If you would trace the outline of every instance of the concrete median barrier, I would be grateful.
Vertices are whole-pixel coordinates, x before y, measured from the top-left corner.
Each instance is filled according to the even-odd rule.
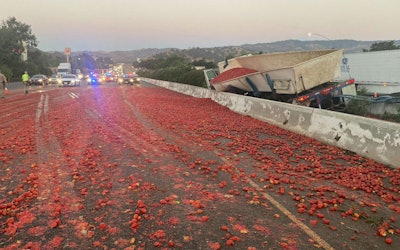
[[[309,136],[329,144],[337,146],[341,148],[355,152],[361,155],[396,168],[400,168],[400,124],[396,123],[362,117],[331,111],[314,109],[310,125],[312,125],[308,128]]]
[[[232,111],[247,115],[280,127],[315,139],[330,145],[336,146],[356,153],[394,168],[400,168],[400,124],[357,116],[326,110],[316,109],[278,102],[228,93],[225,93],[189,85],[150,79],[144,79],[146,82],[181,93],[199,98],[210,98],[216,102],[231,109]]]

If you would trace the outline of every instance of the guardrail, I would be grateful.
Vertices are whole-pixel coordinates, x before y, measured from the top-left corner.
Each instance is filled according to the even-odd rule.
[[[313,138],[330,145],[354,152],[358,154],[394,168],[400,168],[400,124],[357,116],[326,110],[316,109],[279,102],[257,98],[216,91],[189,85],[152,79],[144,78],[143,81],[184,94],[200,98],[210,98],[216,102],[227,107],[236,112],[250,116],[288,130]]]

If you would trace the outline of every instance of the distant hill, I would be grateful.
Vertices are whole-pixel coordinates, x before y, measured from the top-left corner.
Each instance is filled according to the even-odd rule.
[[[289,40],[281,41],[268,43],[246,44],[238,46],[230,46],[206,48],[200,48],[198,47],[186,49],[167,48],[163,49],[145,49],[126,51],[113,51],[109,52],[103,51],[84,51],[95,57],[109,57],[115,63],[124,63],[131,64],[135,62],[139,59],[144,59],[155,56],[177,55],[192,60],[198,60],[202,59],[217,62],[225,60],[225,58],[234,57],[247,54],[268,53],[294,51],[311,50],[330,49],[334,48],[339,49],[343,49],[345,53],[361,52],[365,49],[369,49],[372,44],[380,41],[368,41],[346,40],[321,40],[311,41]],[[78,55],[83,52],[75,52],[70,56]],[[395,44],[400,44],[400,41],[396,41]]]
[[[321,40],[311,41],[289,40],[284,40],[286,41],[281,41],[269,43],[249,44],[242,45],[241,47],[248,49],[252,51],[257,52],[261,51],[265,53],[279,52],[294,51],[309,50],[332,49],[332,48],[339,49],[344,49],[344,52],[347,53],[362,52],[363,49],[369,49],[371,45],[378,41],[368,41],[346,40]]]

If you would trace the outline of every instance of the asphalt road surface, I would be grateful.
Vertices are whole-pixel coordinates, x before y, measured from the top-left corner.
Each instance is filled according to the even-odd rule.
[[[21,88],[13,88],[5,99],[0,100],[0,249],[278,249],[398,249],[400,245],[400,185],[399,171],[341,149],[332,147],[254,119],[234,113],[208,99],[194,98],[144,83],[131,86],[106,83],[98,86],[83,84],[79,87],[59,88],[55,86],[34,87],[29,94],[24,94]]]

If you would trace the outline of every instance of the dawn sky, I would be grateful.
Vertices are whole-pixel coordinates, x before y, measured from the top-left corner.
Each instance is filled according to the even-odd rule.
[[[33,33],[39,42],[38,48],[44,51],[63,51],[65,47],[69,47],[74,51],[86,50],[90,51],[99,50],[111,51],[118,50],[134,50],[146,48],[175,48],[184,49],[194,47],[202,48],[272,42],[291,39],[304,40],[344,39],[365,40],[400,40],[400,0],[394,0],[0,0],[0,22],[14,16],[20,22],[30,25]],[[317,35],[308,36],[309,32]]]

